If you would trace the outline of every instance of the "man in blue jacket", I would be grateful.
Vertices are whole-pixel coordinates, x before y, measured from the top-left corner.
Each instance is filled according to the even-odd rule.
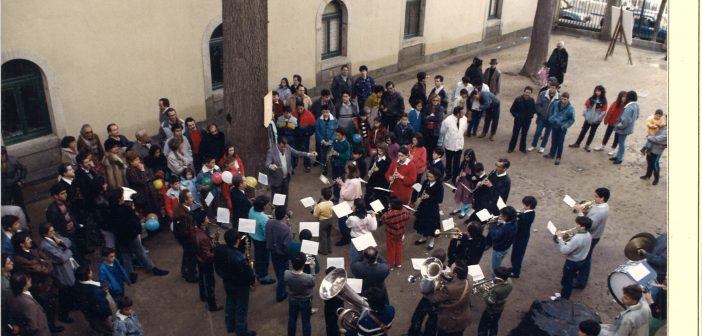
[[[560,104],[552,104],[549,113],[549,123],[552,129],[552,143],[550,151],[543,157],[550,159],[556,157],[555,165],[559,165],[561,160],[565,136],[568,128],[572,126],[575,120],[575,113],[573,108],[569,101],[570,96],[568,92],[563,92],[560,96]]]
[[[491,223],[489,227],[489,236],[493,243],[492,264],[492,268],[493,274],[498,267],[500,267],[503,259],[509,251],[515,239],[517,231],[516,220],[516,211],[512,206],[508,206],[501,209],[499,218],[497,223]]]
[[[322,174],[327,175],[327,164],[326,160],[330,147],[335,139],[336,128],[338,127],[338,122],[331,114],[330,105],[323,105],[321,117],[317,119],[315,126],[315,131],[316,149],[319,151],[320,159],[323,163]]]

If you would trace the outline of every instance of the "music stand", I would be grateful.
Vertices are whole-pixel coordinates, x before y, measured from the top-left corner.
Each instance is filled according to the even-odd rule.
[[[615,31],[612,38],[611,38],[609,46],[607,52],[605,56],[605,62],[607,58],[613,54],[617,39],[624,42],[626,49],[628,57],[628,62],[630,65],[634,65],[632,60],[630,51],[624,32],[623,23],[622,25],[623,17],[623,7],[620,7],[620,13],[615,27]]]

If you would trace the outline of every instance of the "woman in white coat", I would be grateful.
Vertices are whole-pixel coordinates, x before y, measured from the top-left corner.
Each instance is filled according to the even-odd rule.
[[[446,155],[446,172],[445,181],[451,180],[454,185],[460,172],[459,167],[464,144],[464,135],[467,130],[468,124],[467,118],[463,116],[463,107],[458,106],[453,109],[453,114],[444,119],[441,125],[440,134],[438,145],[444,147]],[[432,153],[427,153],[428,157]]]

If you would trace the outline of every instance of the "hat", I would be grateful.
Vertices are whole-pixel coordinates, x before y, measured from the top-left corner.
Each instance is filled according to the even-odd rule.
[[[116,147],[120,147],[121,145],[119,141],[110,137],[105,141],[104,148],[105,146],[105,151],[109,151],[113,148]]]
[[[497,60],[496,58],[492,58],[490,61],[490,65],[494,65],[498,64]]]

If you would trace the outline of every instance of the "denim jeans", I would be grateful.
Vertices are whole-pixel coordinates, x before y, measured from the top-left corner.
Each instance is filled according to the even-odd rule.
[[[624,153],[625,151],[625,144],[626,138],[629,136],[626,134],[618,134],[617,144],[618,146],[616,157],[616,160],[621,161],[623,160]]]
[[[481,118],[483,113],[482,111],[472,110],[468,131],[469,134],[476,135],[476,134],[479,124]]]
[[[590,249],[587,256],[585,260],[585,264],[582,269],[577,275],[575,283],[579,286],[586,287],[589,277],[591,266],[591,261],[593,252],[596,246],[600,239],[598,238],[596,239],[592,239]]]
[[[573,279],[577,273],[581,271],[585,264],[585,260],[576,262],[577,261],[566,260],[563,269],[563,273],[561,281],[561,287],[562,285],[561,293],[561,297],[565,299],[570,299],[572,291],[573,285]]]
[[[225,281],[223,284],[226,294],[225,313],[225,323],[228,334],[235,331],[239,336],[248,335],[249,332],[247,322],[249,296],[250,286],[241,286]]]
[[[510,249],[510,248],[507,249],[503,251],[496,251],[493,246],[492,257],[492,267],[493,275],[496,268],[500,267],[505,256],[509,253]]]
[[[558,159],[562,158],[563,146],[565,137],[567,130],[557,127],[552,129],[552,144],[549,153],[550,156],[554,156]]]
[[[128,273],[134,272],[132,261],[132,254],[134,254],[144,267],[150,272],[154,267],[153,262],[147,254],[142,244],[139,236],[137,236],[126,244],[120,244],[119,248],[123,266]]]
[[[266,241],[258,241],[252,239],[254,247],[255,273],[258,280],[260,281],[261,279],[268,278],[268,271],[269,267],[270,253],[266,246]]]
[[[289,304],[288,336],[294,336],[296,333],[297,319],[298,315],[301,315],[302,325],[302,332],[303,336],[311,336],[311,299],[299,300],[291,298],[288,300]]]
[[[502,312],[495,313],[491,313],[486,310],[483,313],[479,322],[478,332],[478,336],[498,336],[498,330],[499,320],[501,316]]]
[[[545,147],[548,142],[549,135],[551,134],[551,127],[548,121],[537,118],[537,124],[534,136],[531,145],[532,147],[536,147],[537,143],[542,132],[544,132],[542,141],[539,147]]]
[[[275,272],[277,281],[276,286],[276,300],[281,301],[286,297],[285,283],[284,278],[284,273],[288,268],[288,264],[289,264],[287,255],[278,255],[271,251],[271,259]]]

